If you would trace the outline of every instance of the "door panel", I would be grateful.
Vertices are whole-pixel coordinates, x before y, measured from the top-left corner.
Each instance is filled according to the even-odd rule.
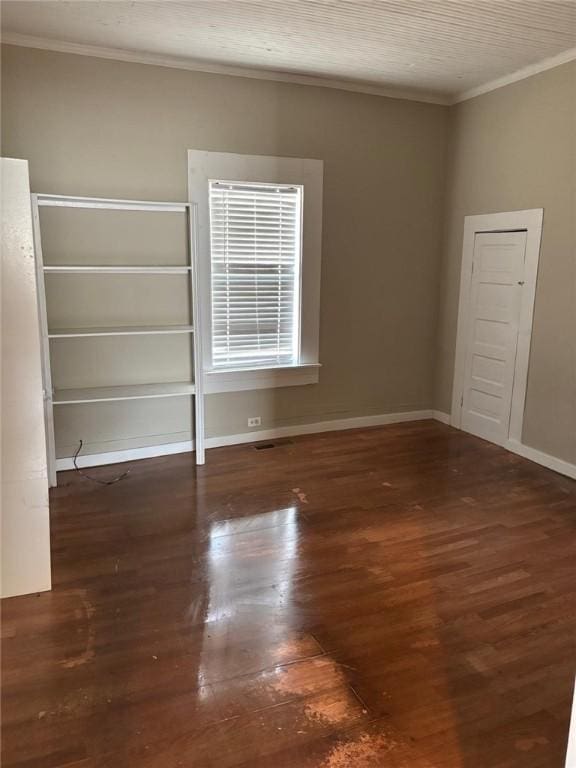
[[[500,233],[479,233],[475,236],[469,322],[464,377],[461,427],[466,431],[496,442],[503,442],[508,436],[521,303],[527,232],[504,232]]]

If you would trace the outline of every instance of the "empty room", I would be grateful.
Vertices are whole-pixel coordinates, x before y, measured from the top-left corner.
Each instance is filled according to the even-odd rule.
[[[2,278],[1,283],[1,765],[5,768],[576,768],[576,187],[576,0],[2,0],[1,125]]]

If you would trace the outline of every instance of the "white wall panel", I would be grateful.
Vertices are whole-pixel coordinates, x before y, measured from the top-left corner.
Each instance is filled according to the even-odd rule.
[[[2,244],[1,334],[2,346],[2,386],[1,409],[2,434],[1,489],[2,502],[1,521],[1,596],[6,597],[51,589],[48,491],[39,330],[29,182],[27,160],[1,159]]]

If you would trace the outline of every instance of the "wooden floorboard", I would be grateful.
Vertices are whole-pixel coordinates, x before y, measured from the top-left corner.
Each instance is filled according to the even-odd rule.
[[[129,476],[112,486],[97,485],[71,472],[61,474],[51,498],[54,591],[6,600],[2,604],[3,768],[514,768],[563,768],[574,674],[576,483],[484,441],[430,421],[282,440],[262,451],[247,445],[210,450],[204,467],[196,468],[189,453],[133,463]],[[90,470],[100,478],[116,476],[124,469],[117,466]]]

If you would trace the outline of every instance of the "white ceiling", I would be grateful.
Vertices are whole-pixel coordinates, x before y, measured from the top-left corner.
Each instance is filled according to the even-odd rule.
[[[576,0],[189,0],[185,2],[144,0],[31,0],[4,0],[1,6],[4,41],[132,60],[142,60],[216,72],[234,68],[236,74],[306,82],[306,78],[323,79],[326,85],[449,103],[522,70],[535,68],[545,60],[550,64],[576,57]]]

